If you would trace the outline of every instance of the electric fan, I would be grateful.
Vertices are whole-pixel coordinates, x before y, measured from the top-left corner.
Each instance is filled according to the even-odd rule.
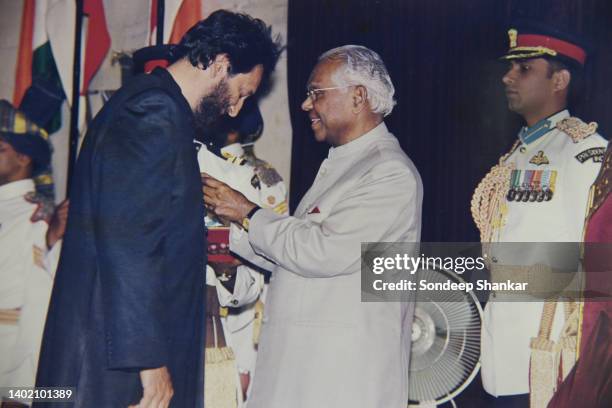
[[[417,291],[414,319],[412,329],[412,342],[409,384],[409,407],[432,407],[449,401],[455,405],[452,399],[464,390],[475,377],[480,367],[480,341],[482,309],[478,300],[473,292],[460,290],[450,291]],[[463,279],[455,273],[442,270],[419,270],[419,279],[428,283],[447,282],[464,283]]]

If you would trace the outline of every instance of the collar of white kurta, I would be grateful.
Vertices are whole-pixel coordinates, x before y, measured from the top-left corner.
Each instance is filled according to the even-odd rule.
[[[34,181],[31,179],[26,179],[13,182],[0,186],[0,200],[6,200],[21,196],[23,196],[28,193],[36,190]]]
[[[389,132],[384,122],[381,122],[380,124],[368,132],[351,141],[350,142],[340,146],[330,148],[328,155],[328,159],[335,159],[353,154],[364,149],[368,146],[376,142],[383,136],[387,135]]]
[[[241,144],[239,143],[233,143],[222,148],[221,150],[221,154],[228,153],[232,156],[237,157],[242,157],[245,153],[243,148]]]
[[[531,127],[523,127],[520,131],[518,137],[524,145],[529,145],[539,140],[543,139],[546,135],[550,134],[552,130],[556,128],[557,123],[570,116],[568,110],[563,110],[540,121]]]

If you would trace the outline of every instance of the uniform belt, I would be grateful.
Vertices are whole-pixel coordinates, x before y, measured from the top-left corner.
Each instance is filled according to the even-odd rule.
[[[21,311],[20,309],[0,309],[0,325],[17,325],[20,317]]]
[[[577,299],[580,295],[579,273],[576,272],[572,273],[555,269],[548,265],[542,264],[537,264],[528,266],[506,265],[491,264],[491,282],[503,282],[510,281],[516,283],[528,283],[526,290],[529,294],[538,298],[545,299],[562,295],[567,297]]]

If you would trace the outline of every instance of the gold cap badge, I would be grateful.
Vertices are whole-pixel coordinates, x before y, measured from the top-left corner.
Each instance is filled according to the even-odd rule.
[[[511,29],[508,31],[509,41],[509,46],[511,49],[517,47],[517,39],[518,33],[516,29]]]

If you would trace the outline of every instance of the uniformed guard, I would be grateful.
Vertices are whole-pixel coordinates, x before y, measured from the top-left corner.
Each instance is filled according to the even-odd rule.
[[[254,369],[257,350],[258,333],[263,315],[263,304],[267,285],[261,270],[256,270],[241,263],[229,255],[229,228],[225,229],[226,237],[220,234],[224,228],[222,221],[209,212],[206,218],[206,224],[209,229],[208,236],[208,255],[207,284],[212,298],[216,293],[219,305],[223,307],[221,313],[225,341],[231,349],[239,376],[234,372],[234,378],[239,377],[241,384],[237,387],[239,408],[246,396]],[[275,169],[266,162],[246,153],[247,148],[252,154],[251,146],[263,131],[263,119],[255,101],[246,101],[238,117],[226,119],[217,131],[204,136],[203,141],[198,150],[198,160],[201,171],[223,180],[263,208],[268,208],[281,215],[288,214],[285,185]],[[219,307],[209,307],[206,313],[211,313]],[[216,388],[223,381],[214,381]],[[209,367],[209,381],[212,381],[211,371]],[[212,286],[217,290],[210,292]],[[206,305],[211,306],[210,299]]]
[[[25,114],[15,109],[9,102],[2,100],[0,106],[0,387],[32,387],[34,383],[40,345],[57,258],[59,254],[58,245],[54,245],[63,233],[48,227],[53,211],[53,202],[37,194],[34,178],[49,167],[51,149],[46,131],[28,119]],[[14,404],[28,403],[27,398]],[[49,183],[44,176],[41,182]]]
[[[581,242],[589,188],[599,171],[606,142],[597,132],[597,123],[586,123],[570,114],[567,109],[569,96],[575,91],[576,81],[586,61],[587,53],[585,47],[576,37],[542,24],[526,23],[509,29],[509,52],[502,58],[511,64],[503,79],[509,109],[522,116],[525,122],[511,151],[504,155],[479,185],[472,200],[472,214],[481,234],[481,242]],[[576,316],[574,303],[565,303],[565,317],[561,305],[555,314],[557,302],[499,302],[499,298],[488,303],[485,309],[482,336],[482,379],[484,388],[489,395],[505,398],[488,401],[491,406],[512,398],[520,406],[544,407],[553,391],[557,377],[562,378],[572,366],[570,361],[575,355],[575,346],[562,346],[558,341],[556,350],[563,349],[563,368],[554,359],[552,349],[568,316]],[[536,287],[556,265],[541,264],[541,254],[535,245],[524,245],[521,254],[491,254],[491,280],[512,280],[530,283],[530,287]],[[542,364],[547,358],[550,363]]]
[[[258,204],[263,208],[268,208],[281,215],[288,215],[287,191],[286,186],[282,178],[271,164],[255,155],[254,146],[256,141],[262,136],[264,128],[264,121],[256,100],[247,100],[239,116],[234,119],[230,119],[227,144],[222,150],[222,155],[229,160],[239,160],[253,172],[250,182],[251,188],[258,192]],[[226,327],[231,333],[230,340],[235,353],[243,391],[246,395],[254,373],[259,337],[264,311],[264,306],[268,285],[267,279],[262,279],[263,287],[257,301],[239,308],[230,308],[226,321]],[[264,278],[259,272],[258,279]]]

